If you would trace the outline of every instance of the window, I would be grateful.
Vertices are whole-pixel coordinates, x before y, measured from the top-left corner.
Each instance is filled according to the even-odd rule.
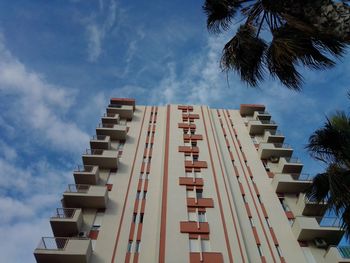
[[[278,253],[279,257],[283,257],[282,254],[281,247],[280,249],[279,245],[276,245],[276,249]]]
[[[195,130],[190,130],[190,132],[193,136],[195,134]]]
[[[137,213],[133,213],[133,223],[136,223],[137,215]]]
[[[185,156],[185,161],[192,161],[192,160],[191,156]]]
[[[189,244],[190,252],[200,252],[200,244],[198,239],[189,239]]]
[[[132,241],[129,241],[128,243],[127,252],[130,253],[132,248]]]
[[[253,219],[249,217],[249,220],[252,227],[255,227]]]
[[[198,212],[198,221],[201,222],[206,222],[206,217],[205,212]]]
[[[146,198],[147,191],[144,191],[143,194],[143,199],[147,199]]]
[[[136,198],[136,199],[140,199],[140,191],[137,191]]]
[[[102,222],[102,221],[104,214],[103,212],[97,212],[95,216],[95,218],[92,226],[92,230],[99,230],[100,226],[101,228]]]
[[[141,213],[140,215],[140,219],[139,223],[143,223],[144,213]]]
[[[136,241],[135,253],[139,253],[140,251],[140,241]]]
[[[198,155],[193,155],[193,161],[198,161]]]
[[[205,240],[201,239],[201,248],[202,252],[210,252],[211,250],[210,246],[210,242],[209,240]]]
[[[284,198],[279,198],[281,204],[285,212],[286,211],[287,213],[287,211],[291,211],[290,210],[287,204],[286,203]]]
[[[196,222],[197,221],[197,217],[195,212],[188,212],[188,221],[192,222]]]
[[[197,141],[191,141],[191,145],[192,147],[196,147],[197,145]]]
[[[196,189],[196,198],[198,199],[203,198],[203,190],[201,189]]]
[[[201,172],[193,172],[195,178],[202,178]]]
[[[268,218],[265,218],[266,222],[269,228],[270,227],[271,229],[271,226]]]
[[[195,192],[190,190],[187,190],[187,198],[195,198]]]
[[[262,257],[263,256],[263,252],[261,246],[262,245],[257,245],[258,251],[260,256]]]

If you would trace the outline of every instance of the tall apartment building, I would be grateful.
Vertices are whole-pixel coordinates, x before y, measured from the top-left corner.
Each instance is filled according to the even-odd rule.
[[[175,105],[159,106],[138,106],[133,99],[112,99],[90,143],[90,149],[82,157],[83,167],[74,171],[75,185],[69,185],[63,194],[62,205],[50,219],[54,237],[43,237],[34,254],[38,263],[73,262],[107,263],[132,262],[148,263],[161,262],[177,263],[186,262],[194,263],[249,262],[316,262],[321,263],[350,262],[349,248],[336,247],[343,234],[334,218],[323,218],[326,204],[317,204],[307,200],[301,192],[311,184],[310,178],[301,173],[303,165],[293,157],[293,149],[284,143],[285,137],[277,131],[277,127],[263,105],[241,105],[239,110],[211,109],[206,106]]]

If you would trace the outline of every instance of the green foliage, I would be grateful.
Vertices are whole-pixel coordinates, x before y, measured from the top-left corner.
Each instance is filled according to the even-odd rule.
[[[350,117],[344,111],[339,111],[326,121],[323,127],[317,130],[310,136],[307,148],[312,157],[323,162],[328,166],[324,173],[317,174],[313,180],[313,184],[306,194],[312,201],[321,202],[327,201],[328,208],[334,210],[336,214],[342,218],[342,227],[346,232],[347,237],[350,237]]]
[[[236,33],[224,48],[221,62],[221,66],[224,71],[233,70],[239,74],[242,80],[251,86],[256,87],[263,80],[267,71],[272,77],[279,79],[288,89],[301,90],[303,79],[296,67],[303,66],[310,69],[323,70],[335,65],[334,59],[340,58],[344,53],[346,48],[350,43],[350,8],[346,3],[328,0],[206,0],[203,7],[207,17],[207,25],[209,32],[218,33],[229,30],[236,18],[241,20],[241,24]],[[266,31],[272,37],[271,41],[261,38],[261,31]]]

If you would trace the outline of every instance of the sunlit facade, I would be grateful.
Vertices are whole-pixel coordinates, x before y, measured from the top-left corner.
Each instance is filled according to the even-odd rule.
[[[44,237],[34,252],[37,262],[111,263],[128,262],[167,262],[214,263],[219,262],[314,262],[323,263],[350,262],[348,248],[336,247],[343,235],[335,218],[323,218],[326,204],[315,204],[306,199],[302,192],[311,184],[310,177],[302,173],[303,164],[293,157],[293,149],[284,143],[285,138],[280,132],[263,105],[241,105],[238,110],[211,109],[207,106],[186,105],[140,106],[135,104],[135,100],[115,98],[110,101],[87,151],[82,156],[82,166],[73,173],[75,184],[68,186],[62,197],[62,208],[57,208],[50,220],[54,237]]]

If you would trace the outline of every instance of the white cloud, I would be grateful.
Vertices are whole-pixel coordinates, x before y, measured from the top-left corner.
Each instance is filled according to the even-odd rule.
[[[107,12],[104,11],[104,2],[100,0],[99,3],[99,15],[97,16],[95,15],[88,19],[86,23],[86,29],[88,41],[88,61],[93,62],[97,61],[103,51],[102,48],[104,40],[114,27],[116,26],[117,14],[122,15],[122,10],[118,8],[117,2],[114,0],[110,0]],[[97,19],[99,16],[106,17],[102,23],[98,23]]]
[[[74,152],[78,149],[82,149],[88,140],[89,136],[75,124],[65,120],[64,113],[73,106],[75,91],[48,83],[42,75],[31,71],[15,57],[11,53],[5,46],[3,37],[0,37],[0,90],[2,94],[10,97],[12,101],[4,101],[7,107],[2,118],[1,123],[6,123],[14,128],[25,132],[25,135],[41,140],[58,149]]]

